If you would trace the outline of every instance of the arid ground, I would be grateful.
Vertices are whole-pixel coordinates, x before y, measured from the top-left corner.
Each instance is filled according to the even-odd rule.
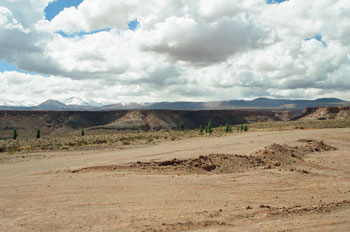
[[[22,152],[13,154],[1,153],[0,168],[0,231],[350,231],[350,128],[320,129],[268,131],[255,131],[244,133],[235,133],[219,137],[192,137],[181,140],[167,141],[155,144],[132,145],[123,147],[108,147],[101,149],[93,149],[50,151],[31,153]]]

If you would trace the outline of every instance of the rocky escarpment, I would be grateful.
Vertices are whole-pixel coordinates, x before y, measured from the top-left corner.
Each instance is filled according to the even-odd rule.
[[[181,121],[183,121],[186,129],[193,129],[206,124],[211,121],[213,127],[229,123],[233,125],[253,122],[274,121],[285,120],[286,115],[285,113],[261,110],[257,111],[245,110],[205,110],[201,111],[179,110],[121,110],[117,111],[87,111],[83,112],[71,111],[0,111],[0,138],[11,138],[15,127],[20,136],[33,136],[38,128],[41,130],[42,135],[65,135],[69,133],[80,131],[83,128],[87,130],[105,130],[109,131],[130,130],[145,130],[178,129]]]
[[[295,118],[296,120],[301,119],[325,120],[336,119],[350,119],[350,106],[346,106],[342,107],[328,107],[310,108],[306,108],[301,115]]]

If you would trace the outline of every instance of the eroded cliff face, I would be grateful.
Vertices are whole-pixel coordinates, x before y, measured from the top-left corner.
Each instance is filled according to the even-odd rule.
[[[198,128],[200,125],[205,126],[210,120],[213,127],[229,123],[233,125],[254,122],[287,120],[289,114],[284,112],[241,110],[212,110],[194,111],[172,110],[121,110],[117,111],[89,111],[83,112],[61,111],[0,111],[0,137],[11,137],[15,127],[22,136],[32,136],[38,127],[44,135],[52,134],[57,135],[64,135],[84,128],[88,130],[106,130],[110,131],[129,130],[145,130],[178,129],[180,122],[183,121],[187,129],[191,129]]]
[[[310,108],[306,108],[301,115],[296,118],[297,119],[302,119],[300,120],[307,119],[321,120],[338,119],[350,119],[350,106],[347,106],[343,107],[328,107]]]

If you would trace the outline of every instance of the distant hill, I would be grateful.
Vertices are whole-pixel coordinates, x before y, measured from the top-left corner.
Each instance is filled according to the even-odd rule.
[[[36,106],[22,106],[20,105],[16,106],[14,102],[6,103],[4,101],[0,101],[0,110],[19,110],[36,111],[40,110],[53,111],[99,111],[122,110],[130,110],[134,109],[153,110],[157,109],[174,110],[218,110],[251,109],[294,109],[299,110],[312,107],[335,106],[344,106],[350,103],[343,100],[335,98],[325,98],[314,100],[299,100],[279,99],[259,98],[252,100],[239,100],[225,101],[203,102],[166,102],[144,103],[130,103],[126,104],[124,103],[104,105],[91,100],[84,100],[80,98],[74,97],[62,101],[52,100],[48,100]]]

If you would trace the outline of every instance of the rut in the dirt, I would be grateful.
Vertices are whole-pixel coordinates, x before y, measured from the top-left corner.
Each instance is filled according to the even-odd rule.
[[[103,171],[124,170],[163,173],[195,173],[199,174],[218,173],[224,174],[231,173],[242,172],[252,168],[262,167],[266,169],[290,167],[304,162],[303,158],[306,154],[314,152],[319,152],[335,150],[337,149],[322,142],[324,141],[304,140],[298,140],[306,144],[303,146],[294,146],[274,144],[268,146],[263,149],[253,153],[248,156],[244,155],[212,154],[205,156],[200,156],[194,159],[185,159],[183,160],[175,159],[164,161],[140,162],[140,161],[126,165],[114,165],[90,167],[72,171],[73,173],[80,172]]]

